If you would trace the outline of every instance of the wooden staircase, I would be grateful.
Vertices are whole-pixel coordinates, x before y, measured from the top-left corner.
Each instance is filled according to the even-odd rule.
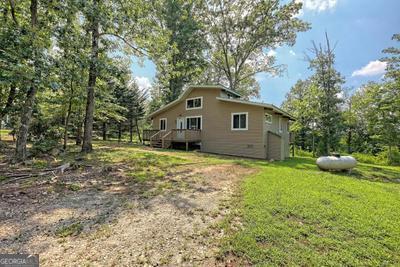
[[[152,140],[151,145],[151,147],[158,148],[162,148],[162,140],[160,139],[155,139],[157,140]]]
[[[150,137],[150,143],[151,147],[158,148],[163,148],[165,149],[170,147],[172,143],[171,139],[170,141],[172,131],[170,131],[165,134],[165,132],[159,131],[157,133]]]

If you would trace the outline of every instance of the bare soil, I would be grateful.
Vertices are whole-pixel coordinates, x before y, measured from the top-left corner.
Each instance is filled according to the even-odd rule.
[[[216,266],[232,265],[228,262],[217,260],[219,240],[224,237],[224,232],[217,225],[230,211],[230,200],[241,178],[253,171],[235,164],[208,165],[204,164],[188,164],[173,169],[160,179],[142,182],[130,179],[123,174],[124,165],[88,167],[43,177],[32,178],[5,184],[0,182],[0,252],[5,253],[31,253],[40,254],[41,266],[155,266],[159,265],[178,266]],[[5,170],[5,165],[0,166],[0,172]]]

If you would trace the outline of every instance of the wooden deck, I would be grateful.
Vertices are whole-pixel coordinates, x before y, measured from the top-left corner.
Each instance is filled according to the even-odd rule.
[[[193,129],[173,129],[168,131],[164,131],[158,130],[152,129],[154,130],[143,130],[143,141],[149,141],[152,147],[167,148],[171,147],[173,143],[186,143],[186,149],[188,149],[189,143],[195,143],[201,141],[201,130]]]

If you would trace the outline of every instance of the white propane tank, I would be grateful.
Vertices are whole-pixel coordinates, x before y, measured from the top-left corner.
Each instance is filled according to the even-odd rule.
[[[357,163],[356,159],[350,156],[322,156],[317,159],[316,163],[319,168],[323,170],[350,170],[355,167]]]

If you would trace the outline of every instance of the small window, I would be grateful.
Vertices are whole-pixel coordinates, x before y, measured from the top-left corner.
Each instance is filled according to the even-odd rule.
[[[248,128],[248,113],[246,112],[244,113],[232,113],[232,130],[247,130]]]
[[[283,132],[283,127],[282,118],[279,118],[279,132]]]
[[[167,119],[165,118],[161,118],[160,121],[160,129],[161,131],[165,131],[167,128]]]
[[[199,117],[187,117],[186,120],[186,125],[187,129],[201,129],[202,127],[201,116],[197,116]]]
[[[202,102],[203,98],[202,97],[198,97],[196,98],[191,98],[186,100],[186,108],[187,110],[194,109],[201,109],[202,107]]]
[[[272,124],[272,115],[270,114],[265,114],[265,122],[269,124]]]

